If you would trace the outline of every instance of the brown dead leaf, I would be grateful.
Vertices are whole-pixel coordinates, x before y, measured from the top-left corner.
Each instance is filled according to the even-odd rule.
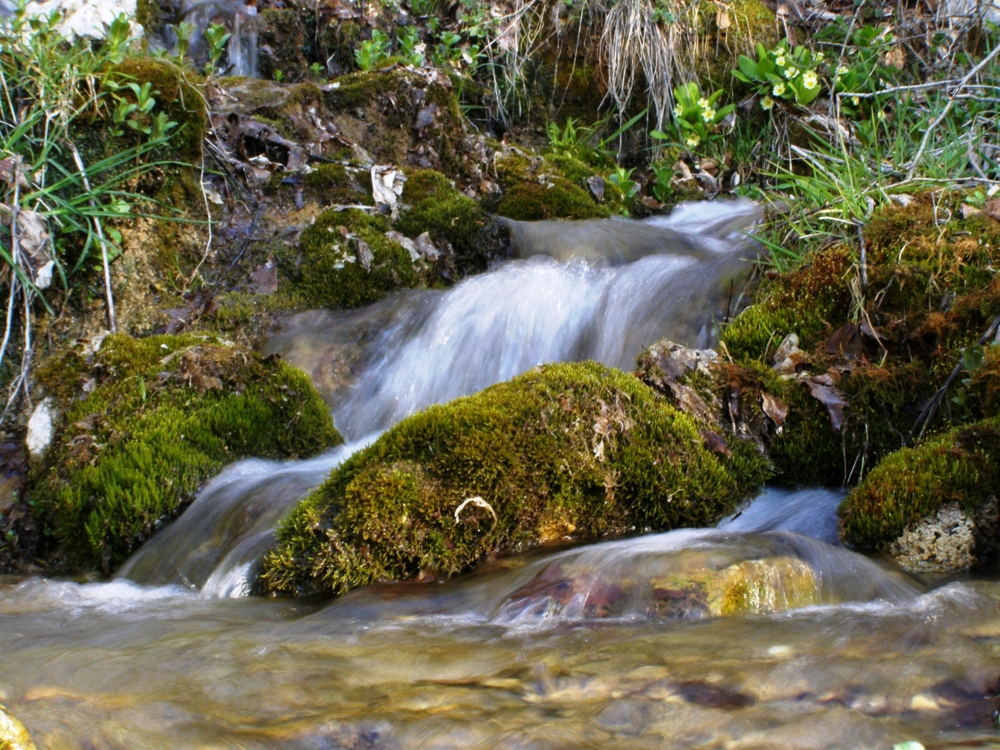
[[[828,354],[842,356],[848,358],[855,358],[861,355],[863,351],[860,327],[854,323],[848,322],[836,330],[825,342],[825,348]]]
[[[986,215],[995,220],[1000,221],[1000,199],[993,199],[985,203],[983,207],[983,211]]]
[[[788,406],[780,399],[766,392],[761,392],[762,410],[775,425],[780,434],[785,420],[788,414]]]
[[[266,263],[259,266],[250,274],[250,284],[253,291],[262,294],[271,294],[277,291],[278,285],[278,278],[277,267],[274,261],[269,259]]]
[[[832,385],[832,378],[825,374],[803,380],[809,388],[812,396],[824,404],[827,408],[834,431],[839,432],[843,429],[843,421],[844,409],[848,404],[845,394]]]
[[[718,434],[709,430],[704,429],[699,431],[705,443],[705,447],[717,454],[722,455],[728,458],[732,458],[732,453],[724,439]]]

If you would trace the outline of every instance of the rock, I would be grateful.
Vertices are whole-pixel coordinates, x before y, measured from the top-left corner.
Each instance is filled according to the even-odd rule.
[[[37,376],[40,385],[63,400],[64,414],[43,460],[32,469],[28,485],[33,508],[73,567],[80,569],[98,567],[108,574],[166,519],[172,517],[202,484],[225,465],[241,457],[307,457],[340,442],[327,408],[304,374],[276,358],[266,358],[213,337],[194,334],[133,339],[121,334],[108,336],[90,360],[70,351],[39,365]],[[87,394],[80,385],[91,377],[98,382]]]
[[[122,13],[131,19],[136,16],[138,0],[46,0],[42,2],[35,1],[27,3],[26,9],[28,17],[47,16],[56,11],[62,12],[62,18],[55,28],[67,38],[81,37],[98,40],[106,37],[106,28]],[[135,38],[141,38],[143,34],[143,27],[133,22],[132,33]]]
[[[978,564],[977,550],[983,546],[981,542],[997,529],[998,513],[997,502],[995,498],[970,516],[956,503],[951,503],[939,509],[936,514],[924,518],[908,527],[889,547],[889,553],[904,570],[914,573],[936,573],[966,571]]]
[[[35,750],[35,746],[26,729],[4,706],[0,704],[0,747],[4,750]]]
[[[51,443],[53,437],[56,412],[53,399],[47,397],[35,407],[28,421],[25,441],[30,455],[34,458],[40,458],[48,448]]]
[[[267,556],[261,581],[265,590],[282,594],[341,593],[377,580],[407,580],[429,571],[444,579],[466,570],[487,556],[532,547],[544,539],[567,535],[584,538],[643,529],[659,529],[710,524],[749,492],[730,475],[724,460],[706,449],[694,423],[634,377],[593,363],[546,365],[472,396],[437,406],[403,420],[332,473],[327,482],[302,501],[278,532],[278,547]]]
[[[841,510],[840,532],[844,542],[862,550],[886,549],[905,569],[915,572],[957,572],[993,566],[998,558],[998,514],[997,490],[1000,485],[1000,418],[993,418],[953,430],[887,456],[847,498]]]

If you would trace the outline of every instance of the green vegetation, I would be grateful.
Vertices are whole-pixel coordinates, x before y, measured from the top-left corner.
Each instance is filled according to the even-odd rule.
[[[370,304],[396,289],[414,287],[418,281],[418,274],[408,251],[384,235],[390,228],[386,220],[357,209],[342,211],[332,209],[323,213],[302,235],[300,245],[301,258],[297,267],[283,264],[279,257],[279,268],[289,276],[296,290],[311,307],[350,308]]]
[[[307,457],[341,441],[325,405],[305,375],[278,360],[268,360],[209,336],[156,336],[139,340],[117,335],[108,337],[90,362],[73,351],[51,359],[37,370],[37,379],[65,410],[60,432],[30,476],[30,490],[38,520],[46,526],[73,568],[96,566],[108,574],[165,520],[176,515],[200,485],[228,463],[242,457]]]
[[[408,579],[427,571],[446,578],[468,569],[488,555],[519,550],[566,537],[585,538],[712,523],[758,488],[739,487],[726,461],[706,449],[693,421],[672,407],[634,377],[593,363],[545,366],[467,398],[432,407],[397,424],[370,447],[352,456],[300,505],[278,531],[279,546],[266,558],[262,584],[267,591],[286,594],[339,593],[379,580]]]
[[[971,515],[980,507],[996,497],[996,491],[1000,484],[1000,419],[994,418],[955,429],[928,440],[915,448],[905,448],[884,459],[848,497],[841,508],[841,535],[846,543],[863,550],[882,550],[903,533],[907,526],[935,513],[944,505],[955,503]]]

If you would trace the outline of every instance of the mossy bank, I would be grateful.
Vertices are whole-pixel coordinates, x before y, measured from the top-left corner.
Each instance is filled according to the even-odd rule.
[[[278,532],[278,546],[266,557],[260,585],[264,591],[283,594],[339,593],[380,580],[412,579],[423,574],[446,578],[464,571],[490,555],[519,551],[542,543],[713,523],[751,493],[733,478],[729,461],[708,450],[694,422],[632,376],[591,363],[544,366],[470,397],[430,408],[399,423],[369,447],[352,456],[298,506]]]
[[[305,375],[275,358],[267,359],[209,336],[156,336],[139,340],[118,334],[104,339],[98,350],[88,357],[71,351],[40,366],[37,376],[55,410],[63,415],[55,438],[31,473],[29,487],[34,508],[70,568],[112,571],[164,520],[175,516],[201,484],[228,463],[244,456],[305,458],[341,441],[326,407]]]

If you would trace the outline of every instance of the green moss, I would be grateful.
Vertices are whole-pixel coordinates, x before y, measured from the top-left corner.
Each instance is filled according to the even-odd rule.
[[[497,209],[497,213],[511,219],[527,221],[565,218],[570,219],[584,219],[609,217],[611,213],[607,207],[597,204],[585,190],[563,178],[555,177],[544,185],[527,181],[510,188],[502,198]]]
[[[398,230],[409,236],[416,237],[427,231],[435,242],[448,242],[455,251],[456,266],[460,275],[485,270],[491,261],[503,254],[505,239],[500,227],[475,201],[461,194],[442,173],[431,170],[422,170],[409,173],[402,197],[405,208],[397,223]]]
[[[260,77],[270,80],[274,79],[276,72],[280,70],[289,81],[298,80],[308,72],[310,63],[309,54],[313,45],[306,21],[308,16],[295,7],[284,7],[280,8],[266,8],[259,13],[256,22],[258,29],[258,48],[263,52],[257,56]]]
[[[278,532],[279,546],[267,556],[261,583],[266,590],[279,593],[341,592],[382,579],[408,579],[428,570],[445,577],[467,570],[487,555],[518,550],[568,536],[587,538],[645,530],[711,524],[746,496],[716,457],[706,449],[695,424],[632,376],[592,363],[545,366],[472,396],[426,410],[399,423],[369,447],[351,457],[298,506]],[[457,522],[454,515],[467,499],[476,497],[489,505],[466,503]]]
[[[953,430],[929,440],[914,448],[905,448],[885,458],[858,488],[852,491],[841,507],[841,536],[845,543],[863,550],[874,550],[884,548],[903,533],[907,526],[935,513],[944,505],[955,502],[970,513],[995,496],[1000,485],[1000,419],[993,418]]]
[[[332,209],[323,213],[301,236],[298,266],[278,258],[279,268],[292,282],[294,291],[312,306],[335,308],[351,308],[370,304],[396,289],[414,287],[420,280],[407,250],[384,235],[390,228],[385,220],[358,210],[339,211]],[[358,243],[364,243],[372,254],[369,268],[365,268],[361,260],[365,249]]]
[[[107,574],[126,558],[164,519],[174,516],[200,485],[227,463],[245,456],[278,457],[306,457],[341,441],[325,405],[304,374],[276,359],[263,360],[256,354],[226,345],[216,338],[195,336],[157,336],[139,340],[120,335],[107,337],[90,364],[71,354],[62,359],[65,381],[81,388],[66,409],[62,430],[40,464],[32,468],[30,479],[31,500],[40,519],[74,568],[97,566]],[[92,380],[89,394],[82,389],[84,374]],[[44,373],[50,383],[56,376],[56,366]]]
[[[297,176],[290,177],[280,171],[273,174],[265,183],[264,190],[269,196],[278,196],[293,202],[300,190],[302,200],[316,203],[321,206],[346,205],[365,205],[374,206],[370,176],[367,171],[360,169],[350,169],[342,163],[324,163],[312,168],[302,179]]]

